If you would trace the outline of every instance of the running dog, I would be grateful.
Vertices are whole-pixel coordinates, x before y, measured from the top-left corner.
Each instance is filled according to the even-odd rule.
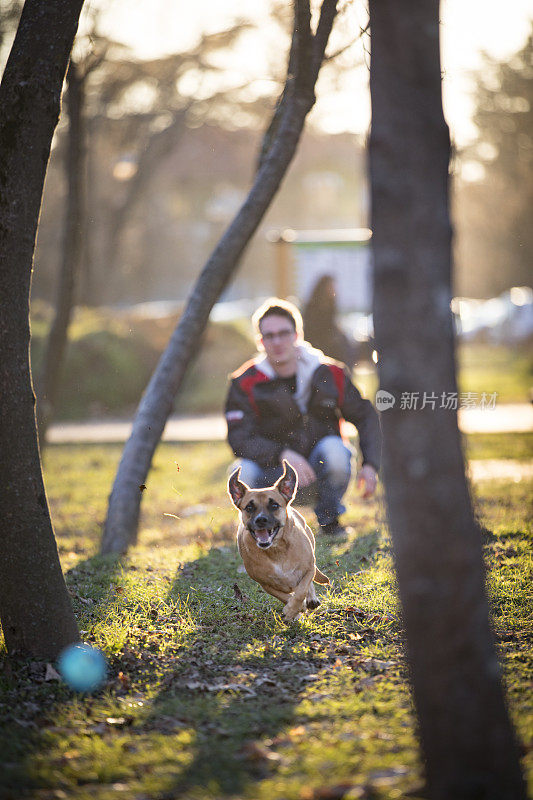
[[[287,621],[295,619],[300,612],[320,606],[312,581],[329,586],[329,578],[316,567],[314,535],[301,514],[290,505],[296,493],[298,479],[294,468],[284,459],[284,473],[272,487],[252,489],[239,479],[240,468],[234,471],[228,480],[228,492],[234,504],[240,511],[240,522],[237,534],[238,548],[248,575],[262,586],[265,591],[285,603],[283,614]]]

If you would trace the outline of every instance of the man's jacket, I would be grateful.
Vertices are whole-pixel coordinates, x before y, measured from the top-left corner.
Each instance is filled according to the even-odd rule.
[[[264,355],[246,363],[232,375],[226,406],[229,444],[237,457],[252,460],[265,468],[279,464],[282,450],[289,448],[307,457],[319,440],[328,435],[341,435],[340,422],[343,418],[355,425],[358,431],[363,461],[378,469],[380,464],[381,436],[378,415],[370,401],[363,399],[351,381],[344,365],[327,357],[304,341],[297,349],[296,392],[289,391],[286,380],[279,378]]]

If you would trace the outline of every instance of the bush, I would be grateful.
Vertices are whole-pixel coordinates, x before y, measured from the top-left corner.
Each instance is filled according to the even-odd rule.
[[[164,348],[178,320],[177,315],[157,319],[137,318],[132,314],[115,315],[105,310],[78,309],[72,324],[63,374],[58,395],[57,419],[72,420],[105,415],[124,416],[132,414],[136,407]],[[210,323],[175,404],[175,410],[181,413],[197,413],[220,412],[223,406],[229,373],[253,353],[253,341],[243,325],[238,323]],[[39,304],[32,316],[32,362],[34,376],[38,376],[41,370],[45,343],[51,319],[50,311]]]

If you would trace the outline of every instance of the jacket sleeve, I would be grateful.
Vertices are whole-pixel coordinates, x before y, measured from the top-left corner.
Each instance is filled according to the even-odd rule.
[[[344,397],[340,409],[343,417],[357,428],[362,456],[363,464],[369,464],[379,471],[381,460],[381,428],[378,414],[371,402],[363,398],[345,371],[344,390]]]
[[[230,386],[226,403],[225,413],[228,431],[228,442],[235,455],[240,458],[250,459],[263,467],[277,466],[280,462],[280,457],[283,446],[279,443],[264,436],[260,433],[256,414],[246,394],[239,385],[238,379],[233,379]]]

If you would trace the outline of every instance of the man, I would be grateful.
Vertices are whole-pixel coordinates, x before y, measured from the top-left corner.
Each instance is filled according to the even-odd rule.
[[[358,476],[358,484],[364,487],[364,497],[371,497],[375,492],[380,459],[381,437],[378,415],[370,402],[362,397],[351,381],[344,365],[326,357],[303,340],[301,315],[292,303],[274,298],[265,302],[254,314],[252,319],[260,347],[265,353],[243,365],[232,377],[226,405],[229,444],[241,462],[241,479],[252,488],[270,485],[282,474],[282,460],[286,459],[296,470],[301,488],[316,484],[316,516],[322,531],[329,536],[345,533],[338,518],[346,510],[341,502],[351,475],[351,451],[341,439],[340,421],[343,417],[358,428],[363,464]]]

